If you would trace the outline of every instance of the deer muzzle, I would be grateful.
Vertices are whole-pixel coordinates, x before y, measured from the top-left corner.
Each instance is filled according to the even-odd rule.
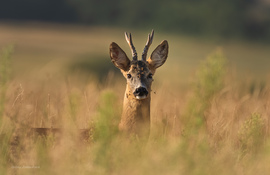
[[[146,98],[148,94],[148,91],[145,87],[141,86],[137,88],[136,88],[134,92],[133,93],[136,98],[136,99],[141,100]]]

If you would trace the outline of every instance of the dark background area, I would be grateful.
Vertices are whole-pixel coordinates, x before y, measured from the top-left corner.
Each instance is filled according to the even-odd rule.
[[[93,25],[117,26],[141,28],[149,27],[171,32],[175,32],[190,35],[228,37],[257,40],[270,42],[270,0],[264,0],[198,0],[122,0],[44,0],[2,0],[0,3],[0,21],[39,21]]]

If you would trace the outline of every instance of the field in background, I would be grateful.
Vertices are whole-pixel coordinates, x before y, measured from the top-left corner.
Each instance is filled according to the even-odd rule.
[[[129,49],[124,38],[124,31],[132,32],[137,52],[142,52],[148,31],[134,31],[130,29],[98,27],[91,27],[36,24],[32,23],[27,25],[17,24],[0,24],[0,48],[7,48],[0,52],[1,65],[0,130],[0,174],[12,173],[23,174],[225,174],[265,174],[269,173],[270,147],[269,137],[270,93],[268,80],[269,76],[268,68],[270,51],[266,45],[255,43],[246,43],[242,41],[221,41],[213,39],[201,38],[197,39],[163,33],[156,30],[154,41],[148,54],[165,38],[169,43],[169,57],[166,63],[159,69],[154,77],[151,108],[152,126],[152,132],[151,139],[147,146],[141,144],[136,140],[128,141],[120,137],[117,128],[121,112],[125,83],[119,72],[110,61],[108,45],[113,41],[117,43],[130,55]],[[62,139],[58,141],[53,137],[33,141],[25,135],[29,127],[59,127],[67,129]],[[89,128],[90,126],[94,128],[90,143],[81,143],[76,140],[76,128]],[[15,149],[9,144],[14,133],[18,132],[18,128],[24,139]],[[7,46],[13,43],[13,53],[9,54]]]
[[[59,75],[59,71],[68,71],[76,69],[76,71],[91,72],[100,75],[105,75],[111,70],[118,72],[109,61],[108,50],[109,44],[114,41],[120,45],[126,52],[129,56],[130,51],[124,37],[124,32],[128,31],[132,33],[134,37],[134,43],[139,54],[141,53],[145,44],[147,35],[152,30],[146,31],[133,31],[132,29],[97,27],[90,27],[46,24],[38,23],[29,23],[28,25],[18,24],[0,24],[0,48],[13,43],[16,51],[13,56],[13,71],[15,76],[37,78],[43,77],[49,75],[54,77]],[[171,35],[168,33],[160,33],[156,28],[156,34],[150,52],[164,39],[169,40],[169,58],[165,66],[160,69],[156,78],[171,82],[178,84],[179,82],[184,83],[191,77],[199,63],[210,53],[218,47],[222,48],[224,53],[227,57],[232,68],[237,74],[246,75],[256,78],[263,79],[269,76],[268,68],[270,51],[269,46],[256,43],[247,43],[243,41],[231,40],[222,40],[207,38],[192,38],[179,35]]]

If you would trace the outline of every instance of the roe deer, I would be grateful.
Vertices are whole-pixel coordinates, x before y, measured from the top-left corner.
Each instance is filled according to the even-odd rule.
[[[112,42],[110,46],[110,55],[112,63],[118,68],[120,69],[127,82],[123,105],[123,110],[119,126],[119,130],[134,135],[139,137],[137,138],[148,138],[150,133],[150,109],[151,91],[151,87],[153,80],[153,76],[157,68],[163,65],[167,58],[168,54],[168,43],[166,40],[162,41],[152,53],[150,57],[146,60],[148,50],[153,41],[154,31],[152,30],[151,34],[148,35],[148,39],[142,54],[142,59],[140,60],[137,59],[137,53],[133,44],[131,34],[125,33],[125,37],[127,42],[128,43],[132,53],[132,61],[128,58],[126,54],[116,43]]]

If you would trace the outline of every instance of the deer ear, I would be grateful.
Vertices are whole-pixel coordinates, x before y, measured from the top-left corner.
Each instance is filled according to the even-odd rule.
[[[112,63],[118,68],[122,70],[126,71],[128,70],[130,65],[130,61],[128,57],[127,57],[125,52],[115,43],[113,43],[115,42],[111,43],[110,48],[110,55]]]
[[[168,54],[168,43],[165,39],[164,41],[162,41],[160,45],[157,46],[157,47],[152,53],[150,57],[147,61],[148,62],[150,66],[153,71],[157,68],[163,65],[165,62],[167,58]]]

